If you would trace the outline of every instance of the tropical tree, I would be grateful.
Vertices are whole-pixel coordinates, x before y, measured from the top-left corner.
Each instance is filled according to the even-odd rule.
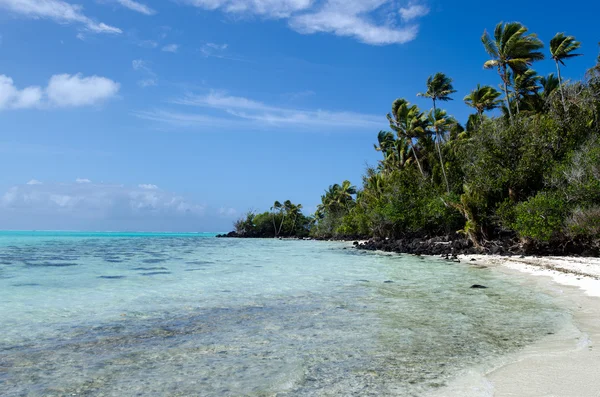
[[[278,230],[276,226],[276,219],[275,221],[277,211],[281,215],[283,210],[283,206],[279,201],[275,201],[273,205],[270,209],[271,212],[273,225],[274,229],[274,234],[276,238],[278,235]]]
[[[357,190],[356,186],[352,185],[350,181],[344,180],[342,184],[338,190],[338,202],[343,205],[348,211],[350,208],[350,206],[354,201],[353,195],[357,194]]]
[[[547,75],[549,76],[541,77],[539,81],[541,86],[543,90],[542,92],[542,96],[546,101],[550,96],[550,95],[558,89],[560,85],[559,79],[552,73]]]
[[[484,68],[489,69],[496,68],[502,81],[505,98],[510,119],[513,118],[510,104],[508,88],[510,81],[508,71],[512,70],[513,73],[518,74],[525,72],[534,61],[543,59],[544,55],[539,50],[543,47],[543,43],[539,40],[535,34],[527,34],[528,29],[520,23],[516,22],[505,23],[501,22],[495,28],[493,39],[486,30],[481,39],[487,53],[492,58],[484,63]]]
[[[517,110],[518,114],[520,110],[520,104],[521,98],[527,98],[536,94],[542,88],[539,84],[540,77],[534,69],[528,69],[521,73],[517,74],[508,73],[512,77],[512,82],[514,93],[515,103]]]
[[[380,162],[383,169],[387,171],[391,171],[403,168],[407,164],[410,162],[411,157],[410,150],[410,146],[405,138],[397,139],[393,133],[388,131],[380,131],[378,134],[378,145],[374,144],[375,151],[382,152],[384,159]]]
[[[560,64],[565,65],[564,60],[567,59],[583,55],[572,53],[581,47],[581,43],[577,41],[574,36],[567,36],[563,33],[558,33],[550,40],[550,51],[552,59],[554,60],[556,64],[560,88],[562,103],[566,112],[566,104],[563,91]]]
[[[434,75],[429,77],[427,81],[427,92],[417,94],[417,96],[426,97],[432,99],[433,103],[433,114],[434,116],[438,114],[437,110],[436,101],[448,101],[453,99],[449,96],[456,92],[452,84],[452,79],[444,74],[439,72]],[[450,192],[450,189],[446,173],[442,154],[439,141],[440,141],[440,135],[438,125],[434,123],[435,131],[435,143],[439,156],[447,191]]]
[[[502,101],[498,99],[501,95],[496,89],[490,86],[482,86],[478,84],[476,88],[469,93],[464,99],[465,103],[476,110],[478,114],[480,124],[483,124],[483,113],[486,111],[490,111],[498,107]]]
[[[392,113],[388,114],[387,117],[391,127],[397,134],[399,138],[406,138],[409,142],[416,162],[423,178],[426,178],[424,171],[415,148],[414,140],[417,139],[417,140],[425,134],[425,129],[427,122],[425,115],[416,105],[411,105],[406,99],[396,99],[392,105]]]
[[[302,214],[302,208],[303,208],[302,204],[297,204],[297,205],[292,203],[288,199],[284,205],[286,205],[286,209],[288,213],[288,218],[289,216],[292,220],[292,224],[289,235],[291,236],[295,233],[296,229],[296,226],[298,219]]]
[[[440,159],[440,163],[445,182],[446,184],[447,192],[450,193],[450,188],[447,177],[445,169],[445,165],[443,159],[439,142],[442,138],[452,127],[457,122],[453,117],[449,116],[445,110],[441,109],[435,109],[430,111],[428,115],[428,124],[433,127],[435,132],[436,138],[436,144],[438,151]]]

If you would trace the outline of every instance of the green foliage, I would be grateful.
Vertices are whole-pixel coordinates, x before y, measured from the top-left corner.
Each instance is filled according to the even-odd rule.
[[[568,233],[575,238],[582,238],[600,240],[600,206],[596,206],[585,209],[576,208],[567,220],[566,224]]]
[[[257,214],[251,211],[234,223],[236,233],[244,237],[260,237],[264,238],[281,237],[305,237],[309,235],[312,226],[314,222],[312,218],[305,216],[301,210],[303,205],[295,205],[289,199],[282,204],[277,200],[271,208],[271,211]]]
[[[515,209],[515,217],[514,228],[521,238],[528,238],[544,242],[548,242],[562,235],[565,224],[566,206],[564,200],[557,195],[544,192],[541,192],[534,197],[517,205]]]

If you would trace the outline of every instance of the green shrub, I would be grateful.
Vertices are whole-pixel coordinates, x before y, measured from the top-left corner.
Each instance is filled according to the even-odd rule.
[[[567,220],[566,225],[570,236],[596,239],[600,239],[600,206],[595,206],[590,208],[584,209],[579,208],[573,211],[571,215]]]
[[[565,202],[557,195],[545,192],[541,192],[528,200],[519,204],[515,208],[515,222],[513,226],[516,232],[523,238],[530,238],[537,241],[548,242],[559,236],[563,233],[566,210]]]

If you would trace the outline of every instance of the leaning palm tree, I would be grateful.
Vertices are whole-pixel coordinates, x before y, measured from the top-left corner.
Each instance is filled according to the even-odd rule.
[[[473,108],[477,111],[480,124],[483,124],[483,113],[486,111],[490,111],[497,108],[502,101],[498,98],[502,95],[496,89],[490,86],[482,86],[478,84],[476,89],[472,90],[469,95],[465,96],[464,100],[467,105]]]
[[[348,211],[350,206],[354,201],[353,195],[357,194],[357,190],[356,186],[353,186],[349,180],[344,180],[342,184],[338,190],[338,202],[344,206]]]
[[[544,55],[539,50],[543,47],[543,43],[539,40],[535,34],[527,34],[528,29],[520,23],[516,22],[506,23],[500,22],[495,28],[493,40],[486,30],[481,39],[486,51],[492,58],[484,63],[484,68],[489,69],[496,68],[502,81],[509,117],[512,122],[512,114],[509,97],[508,86],[510,82],[508,72],[509,68],[514,73],[518,74],[524,72],[534,61],[543,59]]]
[[[547,100],[554,91],[560,87],[560,82],[558,78],[552,73],[547,76],[539,78],[540,84],[543,90],[542,93],[542,97]]]
[[[577,41],[574,36],[567,36],[563,33],[558,33],[550,40],[550,52],[553,60],[555,60],[558,76],[563,107],[566,112],[566,104],[563,91],[560,64],[565,65],[564,60],[570,58],[583,55],[572,53],[581,47],[581,43]]]
[[[430,111],[427,117],[429,122],[428,124],[434,128],[434,132],[436,136],[436,144],[438,151],[440,159],[440,163],[447,189],[447,192],[450,193],[450,189],[446,173],[442,155],[439,142],[446,133],[450,130],[453,125],[457,123],[455,119],[448,115],[446,111],[442,109],[435,109]]]
[[[396,99],[392,105],[392,113],[388,114],[387,117],[391,127],[397,134],[399,138],[404,138],[409,141],[414,157],[423,178],[426,178],[425,173],[418,157],[415,147],[414,139],[417,139],[421,137],[425,134],[425,127],[427,123],[424,113],[420,111],[416,105],[411,106],[409,102],[404,99]]]
[[[416,95],[429,98],[433,100],[433,115],[437,115],[436,101],[448,101],[453,99],[449,96],[456,92],[452,84],[452,79],[444,74],[439,72],[434,75],[429,77],[427,81],[427,91]],[[439,132],[438,125],[434,123],[436,139],[435,138],[435,143],[439,156],[447,191],[450,192],[450,189],[446,173],[439,141]]]
[[[521,98],[526,99],[536,94],[542,87],[538,84],[541,78],[534,69],[528,69],[523,72],[518,74],[513,74],[509,72],[510,77],[512,80],[516,108],[518,114],[520,111],[520,106]]]
[[[279,201],[275,201],[272,207],[270,208],[271,212],[274,229],[274,236],[277,237],[278,235],[278,231],[276,226],[275,217],[276,216],[275,211],[279,212],[280,216],[281,215],[283,210],[283,206]]]

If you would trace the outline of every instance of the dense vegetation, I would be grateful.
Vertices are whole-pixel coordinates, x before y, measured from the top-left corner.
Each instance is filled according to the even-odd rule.
[[[562,81],[561,66],[577,55],[580,44],[574,37],[559,33],[551,41],[547,55],[556,63],[557,75],[539,76],[531,66],[544,58],[543,43],[519,23],[499,23],[492,36],[485,31],[481,39],[489,58],[482,66],[497,71],[501,89],[478,85],[463,100],[473,111],[464,127],[439,106],[456,95],[451,78],[440,72],[430,77],[421,96],[431,99],[432,109],[422,110],[404,98],[395,100],[387,117],[391,130],[379,132],[375,149],[383,155],[377,166],[366,170],[360,190],[346,182],[329,186],[314,217],[308,218],[282,206],[260,215],[250,214],[235,225],[239,233],[252,231],[267,236],[303,236],[308,234],[322,238],[422,238],[452,234],[458,231],[476,247],[487,247],[492,240],[511,240],[522,246],[585,246],[597,251],[600,247],[600,57],[581,82]],[[493,118],[485,114],[494,110]]]

